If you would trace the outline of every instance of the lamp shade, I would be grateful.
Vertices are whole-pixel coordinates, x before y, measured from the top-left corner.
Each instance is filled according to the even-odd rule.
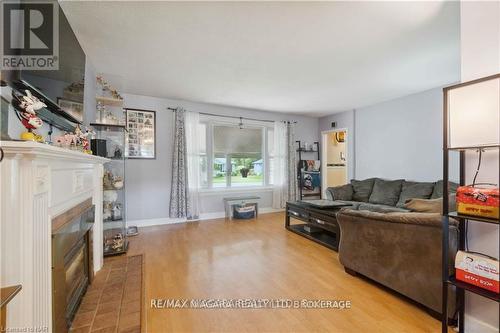
[[[496,75],[470,84],[458,85],[448,90],[447,96],[449,125],[449,146],[453,148],[488,145],[498,145],[500,141],[500,75]]]

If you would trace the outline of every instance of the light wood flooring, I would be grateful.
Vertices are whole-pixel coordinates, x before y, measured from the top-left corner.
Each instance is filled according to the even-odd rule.
[[[378,332],[440,332],[440,322],[415,305],[367,280],[346,274],[338,260],[337,253],[284,229],[284,213],[261,214],[258,220],[234,221],[217,220],[141,228],[139,236],[131,237],[128,255],[145,254],[145,312],[143,328],[148,332]],[[340,299],[352,301],[352,308],[347,310],[313,309],[154,309],[149,306],[152,298],[175,299],[242,298],[291,299]]]

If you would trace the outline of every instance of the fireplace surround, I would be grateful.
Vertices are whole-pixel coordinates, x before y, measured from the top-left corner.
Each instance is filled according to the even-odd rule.
[[[13,331],[21,328],[27,331],[34,331],[41,328],[48,332],[59,332],[54,326],[52,300],[53,296],[52,285],[52,233],[61,217],[78,205],[90,200],[95,207],[95,221],[92,225],[92,233],[87,234],[90,242],[87,246],[93,269],[88,271],[96,273],[101,269],[103,262],[102,234],[103,230],[102,214],[103,188],[103,164],[111,161],[108,159],[79,152],[34,142],[0,141],[0,147],[4,152],[4,158],[0,165],[0,279],[4,285],[22,285],[22,290],[10,304],[6,319],[7,329]]]
[[[61,214],[52,220],[52,304],[53,328],[55,332],[67,332],[83,296],[93,277],[92,246],[92,228],[95,221],[95,208],[90,198],[82,203]]]

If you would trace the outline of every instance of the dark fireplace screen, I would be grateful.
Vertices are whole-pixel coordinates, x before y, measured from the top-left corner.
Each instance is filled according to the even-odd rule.
[[[66,332],[69,328],[83,296],[92,277],[92,228],[94,221],[94,206],[84,207],[80,205],[57,217],[59,227],[53,231],[52,238],[52,258],[53,314],[53,327],[55,332]],[[66,219],[61,222],[61,218]]]

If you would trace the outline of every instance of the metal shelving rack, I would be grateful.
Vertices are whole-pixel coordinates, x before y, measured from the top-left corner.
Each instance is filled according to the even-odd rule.
[[[321,178],[321,170],[317,172],[311,171],[302,171],[299,166],[297,175],[298,179],[299,189],[300,201],[306,197],[317,197],[321,198],[321,185],[319,188],[319,193],[309,193],[303,194],[303,173],[311,173],[318,174]],[[298,154],[298,164],[302,159],[302,153],[317,153],[317,159],[320,160],[320,147],[319,142],[315,142],[312,144],[316,146],[316,150],[313,149],[307,150],[301,147],[301,141],[297,139],[296,143],[298,143],[298,148],[295,150]]]
[[[442,333],[448,333],[448,287],[451,285],[456,288],[456,296],[458,312],[458,325],[459,333],[464,333],[465,329],[464,314],[465,316],[465,291],[478,295],[495,302],[500,303],[500,295],[498,294],[455,279],[454,275],[450,274],[448,263],[449,263],[449,222],[450,218],[454,219],[459,221],[459,239],[458,250],[465,250],[466,246],[466,236],[465,227],[469,220],[479,223],[497,224],[499,236],[500,238],[500,220],[492,218],[471,216],[460,214],[457,212],[450,212],[449,201],[449,172],[450,152],[459,152],[459,158],[460,186],[466,185],[465,162],[466,164],[465,155],[467,151],[490,151],[497,150],[500,156],[500,144],[488,144],[471,146],[455,147],[450,147],[449,138],[449,105],[448,101],[449,91],[458,88],[496,78],[500,78],[500,74],[496,75],[444,88],[443,133],[443,212],[442,223],[443,227],[442,238],[442,274],[443,278],[442,299]],[[500,168],[499,166],[498,175],[500,180]]]

